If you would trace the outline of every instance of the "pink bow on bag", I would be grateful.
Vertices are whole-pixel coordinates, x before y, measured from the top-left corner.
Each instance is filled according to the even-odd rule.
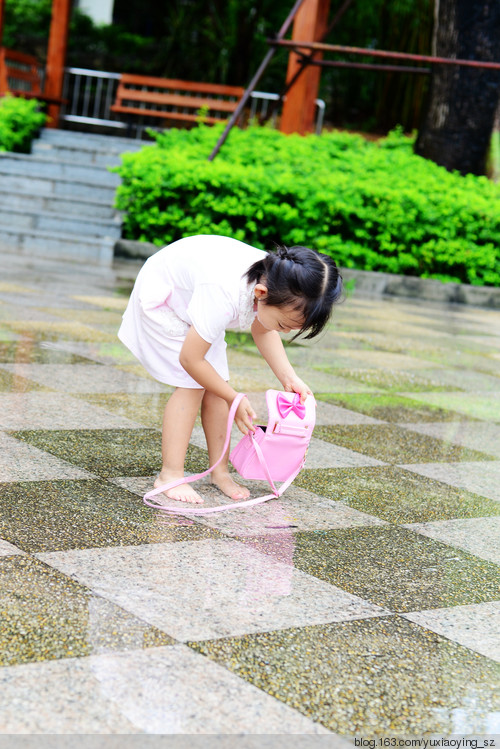
[[[279,414],[282,418],[286,418],[290,412],[295,413],[300,419],[304,419],[306,414],[306,406],[300,403],[300,397],[298,393],[294,394],[291,401],[285,396],[280,391],[277,396],[277,407]]]

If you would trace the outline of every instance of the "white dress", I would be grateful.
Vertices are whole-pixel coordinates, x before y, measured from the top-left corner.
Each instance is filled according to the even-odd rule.
[[[193,326],[202,338],[212,345],[205,357],[225,381],[229,379],[224,336],[226,329],[249,329],[255,317],[254,304],[254,284],[248,284],[245,274],[251,265],[265,257],[265,252],[228,237],[200,235],[179,240],[160,250],[148,259],[138,274],[118,335],[121,340],[156,380],[173,386],[188,388],[201,388],[179,364],[179,355],[189,327]]]

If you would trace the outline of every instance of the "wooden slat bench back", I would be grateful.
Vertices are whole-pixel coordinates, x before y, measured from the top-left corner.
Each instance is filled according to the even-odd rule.
[[[243,87],[230,86],[130,74],[123,74],[120,79],[114,103],[111,107],[111,111],[121,114],[156,118],[166,120],[195,122],[200,119],[199,110],[206,110],[203,121],[212,124],[223,121],[234,111],[244,91]]]

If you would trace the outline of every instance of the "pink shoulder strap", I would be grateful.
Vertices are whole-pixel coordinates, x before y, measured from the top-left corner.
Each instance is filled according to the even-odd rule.
[[[231,406],[228,417],[225,441],[220,458],[208,469],[204,472],[174,480],[158,487],[145,494],[143,500],[146,505],[172,514],[193,515],[202,515],[255,505],[281,496],[296,477],[303,466],[303,462],[277,490],[273,481],[268,467],[260,447],[254,439],[253,444],[265,474],[274,493],[243,501],[206,508],[187,506],[180,502],[174,507],[167,506],[155,501],[150,501],[157,495],[182,484],[193,482],[206,476],[213,471],[223,458],[229,445],[233,421],[238,407],[245,394],[238,393]]]

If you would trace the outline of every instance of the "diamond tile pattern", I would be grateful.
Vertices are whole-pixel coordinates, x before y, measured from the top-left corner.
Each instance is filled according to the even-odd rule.
[[[113,270],[67,267],[40,259],[29,266],[12,254],[0,283],[0,676],[2,687],[0,722],[2,733],[131,734],[334,734],[339,747],[352,735],[499,734],[500,587],[498,541],[500,509],[500,311],[352,297],[336,311],[331,325],[321,340],[288,347],[291,362],[318,395],[317,425],[305,469],[282,498],[254,508],[190,519],[147,508],[141,499],[160,467],[162,411],[172,389],[154,382],[120,344],[115,335],[138,265]],[[260,417],[265,416],[264,391],[277,383],[251,342],[228,351],[233,384],[248,392]],[[198,423],[189,449],[186,470],[195,473],[207,467],[206,444]],[[208,505],[226,501],[207,479],[198,486]],[[264,482],[246,482],[255,497],[268,491]]]

